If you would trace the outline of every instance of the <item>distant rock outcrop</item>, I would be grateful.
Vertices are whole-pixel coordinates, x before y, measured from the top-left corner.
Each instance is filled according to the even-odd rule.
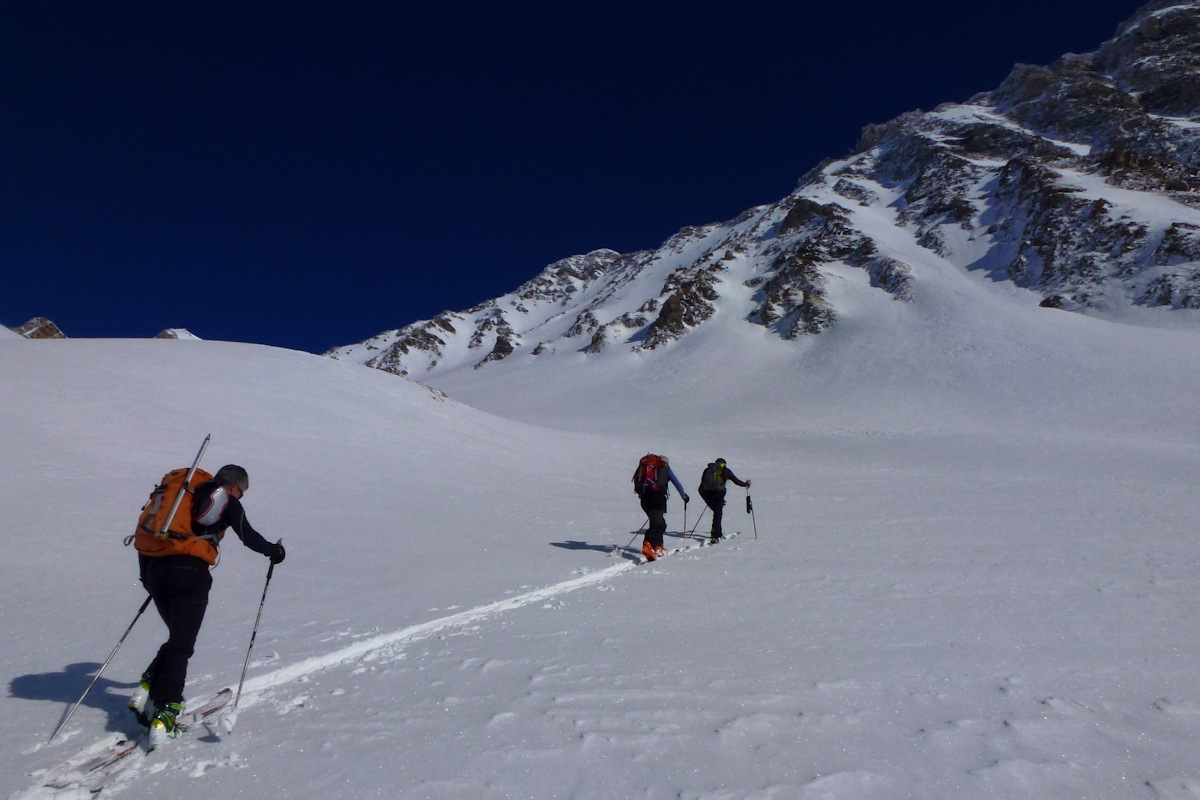
[[[186,329],[180,328],[174,329],[165,329],[157,334],[154,338],[167,339],[190,340],[200,341],[200,337],[196,336]]]
[[[1200,0],[1155,0],[1142,8],[1093,54],[1068,54],[1047,66],[1017,65],[996,90],[926,112],[911,111],[883,124],[868,125],[849,156],[819,164],[787,197],[723,223],[685,228],[655,249],[625,254],[603,249],[557,262],[513,292],[462,312],[450,312],[327,353],[414,378],[459,367],[498,368],[498,364],[562,353],[596,357],[613,351],[646,352],[660,349],[717,320],[760,327],[785,340],[818,335],[846,318],[883,309],[880,298],[907,304],[920,297],[923,271],[969,270],[1028,289],[1042,306],[1100,314],[1141,306],[1174,311],[1200,308]]]
[[[13,331],[27,339],[63,339],[67,338],[55,323],[45,317],[35,317],[20,326],[12,328]]]

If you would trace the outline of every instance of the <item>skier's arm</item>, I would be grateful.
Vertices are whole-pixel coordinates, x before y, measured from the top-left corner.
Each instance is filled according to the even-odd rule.
[[[685,503],[689,502],[690,498],[683,486],[675,474],[672,468],[668,467],[668,476],[670,480],[679,492]]]
[[[749,481],[742,481],[726,466],[724,470],[724,473],[727,480],[731,481],[737,485],[743,487],[748,487],[750,483]]]
[[[223,520],[247,547],[265,556],[270,557],[276,556],[280,546],[268,541],[250,525],[246,517],[244,508],[238,499],[231,496],[223,516]]]

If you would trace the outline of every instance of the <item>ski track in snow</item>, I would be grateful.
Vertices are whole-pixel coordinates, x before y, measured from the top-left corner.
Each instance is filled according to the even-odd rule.
[[[610,580],[643,563],[635,558],[538,589],[391,632],[370,637],[325,655],[313,657],[246,681],[237,710],[199,724],[201,729],[188,734],[209,742],[219,738],[221,726],[231,730],[239,713],[256,705],[272,690],[298,681],[328,669],[368,658],[455,628],[461,628],[499,614],[546,601]],[[125,788],[140,769],[161,770],[166,764],[140,763],[136,753],[93,775],[79,771],[98,755],[108,751],[126,737],[121,734],[110,734],[90,744],[57,767],[33,773],[37,781],[27,792],[13,795],[9,800],[65,800],[91,797],[102,791],[106,796]],[[229,766],[236,762],[236,756],[226,755],[217,759],[197,760],[190,770],[190,777],[198,777],[214,766]],[[672,556],[696,549],[703,545],[703,540],[671,550]],[[187,700],[187,706],[194,706],[207,700],[207,696]],[[302,706],[307,698],[303,696],[292,699],[289,706]],[[613,555],[623,549],[614,546]]]
[[[496,614],[514,610],[609,580],[618,574],[637,565],[635,561],[627,561],[519,595],[384,634],[376,635],[324,656],[317,656],[248,681],[244,691],[250,694],[249,702],[243,702],[239,708],[244,709],[255,705],[256,695],[268,689],[292,682],[334,666],[358,660],[382,651],[386,651],[407,643],[420,640],[450,629],[463,627]]]

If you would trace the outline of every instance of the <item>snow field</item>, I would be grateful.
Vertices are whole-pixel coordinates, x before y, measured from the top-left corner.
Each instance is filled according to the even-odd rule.
[[[546,410],[548,428],[487,415],[389,375],[283,350],[208,342],[9,342],[0,346],[6,556],[0,622],[10,679],[0,735],[7,798],[91,797],[85,786],[61,788],[74,763],[128,726],[123,700],[163,634],[157,618],[141,621],[90,697],[51,747],[44,740],[115,642],[141,599],[130,552],[119,545],[157,475],[190,459],[205,433],[214,433],[207,466],[241,462],[252,473],[246,508],[255,527],[288,544],[289,559],[275,571],[235,729],[213,729],[125,765],[107,780],[104,796],[273,797],[487,798],[728,798],[1195,797],[1200,783],[1192,758],[1200,719],[1200,681],[1195,674],[1197,447],[1195,333],[1121,326],[1023,307],[1019,293],[981,313],[937,298],[975,289],[936,285],[923,302],[937,314],[878,332],[866,318],[811,343],[754,348],[743,330],[647,358],[511,373],[474,399],[531,420]],[[738,538],[639,568],[620,552],[642,521],[627,479],[645,451],[666,452],[690,492],[706,462],[720,455],[753,486],[757,540],[739,488],[730,490],[725,524]],[[196,701],[237,680],[267,565],[235,541],[227,542],[188,683]],[[683,527],[682,503],[672,498],[669,542]],[[558,398],[528,388],[536,377]],[[666,398],[647,415],[645,397]]]

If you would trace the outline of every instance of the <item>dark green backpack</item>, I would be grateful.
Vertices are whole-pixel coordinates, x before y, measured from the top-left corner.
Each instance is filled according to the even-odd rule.
[[[722,491],[725,483],[724,474],[724,466],[716,462],[713,462],[708,464],[702,474],[702,478],[698,489],[703,492]]]

